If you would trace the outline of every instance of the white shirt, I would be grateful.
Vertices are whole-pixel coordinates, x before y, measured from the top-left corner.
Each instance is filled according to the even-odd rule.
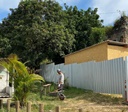
[[[59,75],[59,82],[62,84],[64,84],[64,74],[62,73],[60,74]]]

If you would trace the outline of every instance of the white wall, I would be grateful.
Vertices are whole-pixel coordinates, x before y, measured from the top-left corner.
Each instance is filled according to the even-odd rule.
[[[6,92],[6,87],[9,87],[9,75],[7,70],[1,66],[0,67],[0,92]]]

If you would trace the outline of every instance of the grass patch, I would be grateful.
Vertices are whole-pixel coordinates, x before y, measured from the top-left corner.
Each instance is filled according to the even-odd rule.
[[[28,96],[28,100],[32,102],[32,112],[38,112],[39,110],[39,103],[43,103],[45,112],[48,112],[50,110],[54,111],[56,106],[61,106],[62,112],[73,112],[78,111],[78,108],[85,108],[89,110],[87,111],[94,111],[93,108],[89,108],[89,106],[102,106],[119,105],[117,106],[122,105],[122,101],[124,101],[124,99],[120,96],[122,95],[115,95],[95,93],[93,91],[80,89],[74,87],[70,87],[67,89],[65,89],[64,94],[66,95],[66,99],[63,101],[61,101],[57,98],[59,97],[54,97],[47,95],[42,95],[41,99],[40,96],[40,92],[39,90],[33,91],[29,97]],[[56,87],[54,86],[56,85],[52,84],[51,91],[54,91]],[[19,111],[22,112],[26,112],[26,107]],[[15,108],[13,107],[12,107],[10,112],[15,112]],[[4,108],[2,111],[1,109],[0,112],[6,112]],[[125,109],[123,109],[119,112],[123,111],[125,112]],[[102,108],[101,110],[103,111]],[[7,107],[3,107],[5,108]]]

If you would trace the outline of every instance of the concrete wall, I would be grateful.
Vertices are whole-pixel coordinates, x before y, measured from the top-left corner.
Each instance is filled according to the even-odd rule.
[[[73,53],[66,56],[65,57],[65,64],[78,63],[86,62],[94,60],[96,61],[100,61],[107,60],[107,42],[105,42],[95,45],[92,46],[81,50]]]
[[[108,45],[108,60],[112,59],[117,58],[128,56],[128,48],[120,46],[118,46]]]

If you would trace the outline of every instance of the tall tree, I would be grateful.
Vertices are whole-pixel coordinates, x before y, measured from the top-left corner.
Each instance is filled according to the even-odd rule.
[[[72,29],[73,32],[75,36],[75,43],[74,41],[75,46],[74,51],[81,49],[90,45],[89,42],[91,38],[89,38],[91,35],[93,26],[94,27],[100,27],[98,28],[102,27],[102,24],[103,20],[99,20],[99,15],[97,13],[98,9],[96,7],[93,11],[91,8],[87,8],[89,9],[85,11],[86,10],[78,10],[76,6],[72,7],[71,5],[70,7],[65,4],[66,12],[70,19],[68,19],[69,28]]]
[[[25,0],[20,2],[20,3],[18,7],[19,8],[11,9],[11,13],[8,17],[3,20],[2,24],[0,24],[1,41],[4,43],[8,43],[6,47],[4,47],[8,49],[6,53],[5,54],[0,56],[3,56],[12,53],[16,54],[21,58],[23,62],[28,61],[30,61],[27,66],[35,67],[39,67],[39,63],[43,60],[48,59],[53,61],[56,63],[64,62],[61,60],[63,55],[67,54],[72,52],[83,48],[90,45],[90,41],[92,45],[94,41],[89,39],[91,39],[96,40],[94,34],[95,34],[93,29],[91,28],[96,27],[101,28],[102,26],[102,20],[99,20],[99,16],[97,13],[97,9],[96,7],[93,11],[90,7],[88,10],[79,10],[75,5],[74,7],[70,6],[70,7],[65,4],[65,9],[63,10],[62,8],[56,1],[52,0],[39,1],[37,0]],[[101,39],[97,41],[104,40],[102,39]],[[94,37],[92,38],[92,34]]]
[[[23,62],[30,60],[30,63],[27,64],[30,66],[35,67],[39,66],[39,64],[43,59],[47,58],[52,60],[55,56],[59,56],[64,55],[66,51],[67,52],[69,53],[72,48],[72,45],[74,40],[72,35],[68,30],[63,24],[62,20],[63,16],[63,12],[62,8],[57,2],[49,0],[50,1],[44,1],[40,2],[36,1],[21,1],[18,7],[19,8],[11,9],[11,14],[6,18],[2,22],[0,30],[2,31],[4,37],[5,37],[9,40],[11,47],[10,53],[15,53],[21,58]]]
[[[106,28],[102,27],[104,28],[99,28],[95,27],[91,29],[93,30],[92,31],[89,37],[89,43],[88,41],[89,45],[90,46],[94,44],[98,44],[96,43],[104,41],[107,39],[106,31]]]

